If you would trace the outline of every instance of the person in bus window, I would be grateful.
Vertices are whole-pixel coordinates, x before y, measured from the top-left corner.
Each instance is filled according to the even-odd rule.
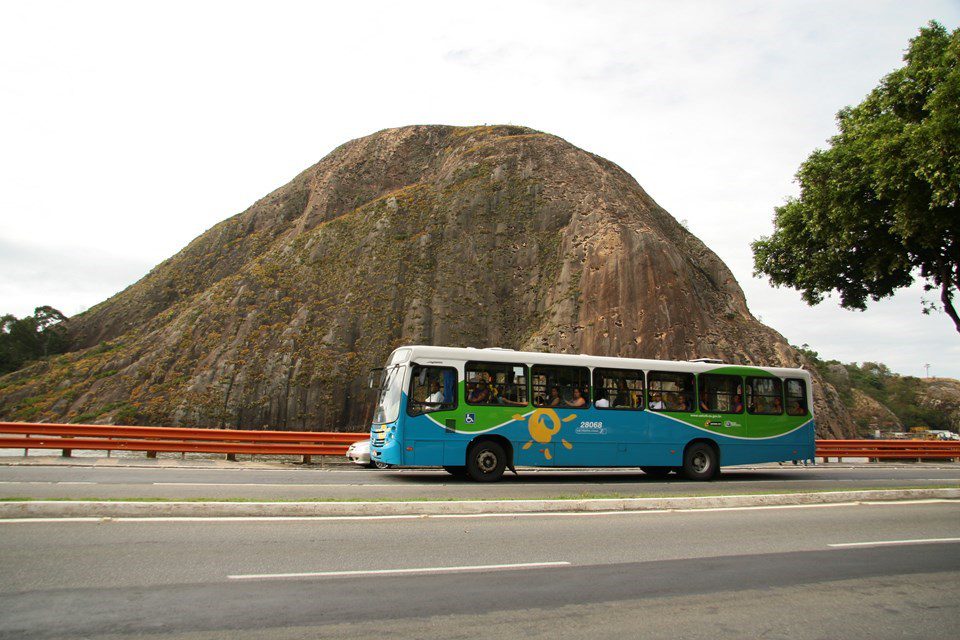
[[[625,378],[620,378],[618,382],[617,394],[616,394],[613,405],[616,407],[623,407],[630,406],[630,397]]]
[[[708,401],[707,393],[706,389],[702,389],[700,395],[699,407],[700,411],[705,412],[711,412]]]
[[[482,384],[486,387],[487,393],[487,398],[485,402],[493,404],[502,404],[502,400],[499,387],[494,382],[490,373],[485,371],[481,375]]]
[[[475,389],[474,398],[472,402],[476,404],[485,404],[490,402],[490,393],[489,388],[483,381],[483,376],[480,376],[480,382],[478,382]]]
[[[780,397],[774,397],[773,399],[771,413],[776,414],[783,414],[783,404]]]
[[[665,406],[659,393],[653,393],[650,400],[649,405],[649,409],[657,411],[661,411],[665,409]]]
[[[731,404],[731,412],[737,413],[741,413],[743,410],[743,404],[740,395],[736,394],[732,397]]]
[[[602,388],[595,388],[595,400],[594,405],[598,408],[610,408],[610,403],[607,397],[606,389]]]
[[[560,406],[562,402],[559,389],[559,388],[555,386],[550,388],[550,397],[549,395],[547,406],[553,407]]]
[[[686,412],[690,411],[690,403],[686,393],[679,395],[677,407],[676,411]]]
[[[801,399],[797,399],[790,407],[787,413],[790,415],[805,415],[806,411],[805,407]]]
[[[424,411],[434,411],[440,409],[443,402],[443,394],[437,381],[432,381],[429,388],[431,392],[424,401],[427,406],[424,409]]]
[[[574,387],[572,390],[572,397],[571,401],[566,402],[567,406],[574,407],[582,407],[587,404],[583,394],[579,388]]]

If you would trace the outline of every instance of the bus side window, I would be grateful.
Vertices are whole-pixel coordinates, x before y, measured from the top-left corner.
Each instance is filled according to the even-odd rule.
[[[535,406],[565,408],[588,407],[590,402],[590,373],[588,368],[578,367],[543,365],[534,365],[531,369],[531,376],[534,401]]]
[[[497,405],[528,406],[527,383],[527,365],[509,363],[467,362],[465,366],[465,400],[468,405]]]
[[[601,409],[626,409],[639,410],[643,408],[644,377],[642,371],[614,369],[604,369],[598,368],[593,370],[593,381],[594,407]]]
[[[746,382],[746,401],[748,413],[762,415],[783,415],[782,382],[779,378],[767,377],[747,377]]]
[[[803,416],[808,414],[806,384],[804,380],[800,379],[786,379],[786,411],[788,415],[799,416]]]
[[[457,408],[457,370],[451,367],[425,366],[414,364],[412,369],[410,386],[408,396],[407,411],[409,415],[415,416],[436,411],[448,411]]]
[[[694,378],[693,373],[686,373],[655,371],[650,371],[647,377],[648,382],[647,389],[648,395],[647,408],[653,411],[693,412]]]
[[[736,375],[708,374],[701,374],[699,378],[700,392],[699,407],[702,412],[729,413],[742,413],[744,409],[743,398],[743,382],[741,377]]]

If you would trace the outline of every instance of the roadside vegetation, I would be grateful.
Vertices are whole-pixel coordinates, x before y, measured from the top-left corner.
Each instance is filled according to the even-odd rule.
[[[0,316],[0,375],[15,371],[31,361],[64,352],[68,346],[68,340],[63,322],[67,319],[61,312],[50,306],[36,307],[33,315],[18,318],[11,314]]]
[[[796,348],[807,358],[825,380],[835,388],[857,424],[861,435],[872,435],[874,430],[897,431],[913,428],[959,431],[960,425],[960,383],[954,380],[939,378],[921,378],[901,375],[891,371],[885,364],[872,362],[854,363],[842,363],[837,360],[823,360],[816,351],[805,344]],[[890,413],[884,416],[884,410]]]

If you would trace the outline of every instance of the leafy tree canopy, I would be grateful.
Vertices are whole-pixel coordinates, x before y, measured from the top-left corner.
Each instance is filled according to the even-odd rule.
[[[68,341],[65,329],[62,323],[66,318],[61,312],[49,306],[36,307],[33,315],[18,319],[13,315],[8,314],[0,317],[0,374],[8,373],[20,368],[28,361],[65,351],[68,345]]]
[[[797,288],[808,305],[817,304],[831,291],[838,292],[842,307],[865,310],[867,297],[877,301],[912,283],[917,274],[924,279],[926,290],[939,290],[942,305],[960,333],[960,320],[952,302],[960,281],[960,211],[960,28],[951,33],[933,21],[912,40],[904,58],[907,65],[890,73],[859,105],[842,109],[837,115],[839,134],[830,139],[830,148],[813,152],[796,173],[802,194],[775,210],[774,233],[752,243],[756,275],[767,275],[773,285]]]

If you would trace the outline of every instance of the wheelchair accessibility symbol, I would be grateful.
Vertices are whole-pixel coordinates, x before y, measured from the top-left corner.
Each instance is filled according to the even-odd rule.
[[[473,413],[467,413],[465,416],[464,420],[466,424],[474,424],[475,422],[475,414]]]

